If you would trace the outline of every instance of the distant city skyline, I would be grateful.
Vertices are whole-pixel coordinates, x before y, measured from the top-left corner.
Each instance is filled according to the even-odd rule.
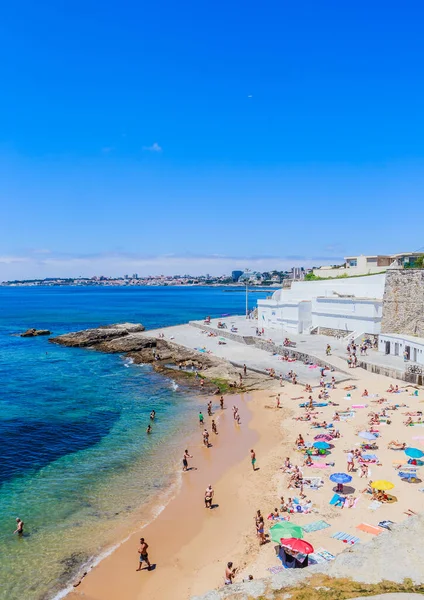
[[[280,3],[274,0],[247,10],[244,2],[204,4],[163,2],[142,4],[129,0],[125,10],[114,0],[105,0],[100,16],[94,6],[78,3],[59,5],[51,0],[38,4],[25,0],[5,5],[2,15],[2,93],[0,97],[0,279],[126,273],[152,274],[182,272],[217,274],[247,267],[258,270],[339,263],[345,255],[411,252],[423,247],[421,210],[424,186],[423,35],[424,4],[413,0],[405,6],[380,0],[348,6],[327,2]]]

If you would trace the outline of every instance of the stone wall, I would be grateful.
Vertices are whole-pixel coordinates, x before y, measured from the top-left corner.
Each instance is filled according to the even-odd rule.
[[[424,337],[424,269],[388,269],[386,276],[385,288],[383,299],[383,314],[381,328],[381,333],[392,333]]]

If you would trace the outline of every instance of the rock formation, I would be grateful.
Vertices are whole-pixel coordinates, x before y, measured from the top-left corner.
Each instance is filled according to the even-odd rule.
[[[144,326],[140,324],[122,323],[84,330],[77,332],[61,335],[55,338],[52,338],[48,341],[68,347],[86,347],[97,348],[102,343],[126,337],[133,333],[144,331]],[[126,350],[122,349],[111,350],[104,351],[113,352],[120,352]]]
[[[42,336],[51,335],[50,331],[46,329],[39,329],[31,328],[26,331],[25,332],[20,334],[20,337],[31,337]]]

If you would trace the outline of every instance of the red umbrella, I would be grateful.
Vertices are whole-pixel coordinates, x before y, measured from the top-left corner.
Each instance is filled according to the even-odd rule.
[[[324,441],[328,442],[332,441],[332,437],[330,435],[324,434],[320,434],[316,436],[315,436],[314,440],[317,441]]]
[[[286,547],[295,552],[299,552],[305,554],[310,554],[314,552],[314,549],[312,545],[304,540],[300,539],[292,538],[280,538],[280,545]]]

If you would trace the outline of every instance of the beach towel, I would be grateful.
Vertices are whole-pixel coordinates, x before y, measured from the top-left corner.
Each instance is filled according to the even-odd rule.
[[[362,523],[358,525],[355,527],[362,531],[373,535],[378,535],[382,533],[382,529],[379,527],[374,526],[366,523]]]
[[[353,403],[352,408],[357,409],[367,408],[368,406],[368,404],[354,404]]]
[[[374,511],[376,510],[382,506],[382,503],[379,501],[375,500],[371,502],[371,503],[368,507],[369,510],[373,510]]]
[[[277,565],[279,566],[275,566],[267,568],[267,569],[271,574],[275,574],[280,572],[284,570],[285,570],[286,567],[282,565]]]
[[[319,549],[315,551],[314,555],[317,555],[324,559],[326,561],[330,561],[335,559],[335,556],[326,550],[322,548],[319,548]]]
[[[329,465],[327,465],[324,463],[313,463],[312,465],[308,465],[312,468],[329,468]]]
[[[364,454],[359,462],[378,462],[378,457],[374,454]]]
[[[322,530],[327,528],[331,526],[331,525],[326,522],[322,520],[319,520],[302,526],[303,531],[306,533],[310,533]]]
[[[360,541],[360,539],[359,538],[346,533],[347,532],[341,532],[339,531],[332,535],[331,537],[352,545]]]
[[[424,440],[424,436],[415,436],[411,439],[416,440]]]
[[[335,505],[342,497],[338,494],[334,494],[330,501],[329,502],[330,505]]]

